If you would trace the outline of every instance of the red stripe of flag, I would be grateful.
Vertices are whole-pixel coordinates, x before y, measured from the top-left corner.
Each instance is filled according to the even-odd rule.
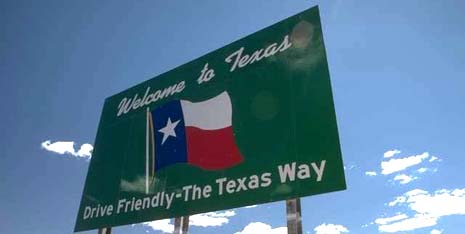
[[[214,130],[204,130],[196,127],[186,126],[186,134],[188,157],[188,163],[207,170],[219,170],[231,167],[242,162],[243,159],[235,143],[232,127],[230,126],[225,128]]]

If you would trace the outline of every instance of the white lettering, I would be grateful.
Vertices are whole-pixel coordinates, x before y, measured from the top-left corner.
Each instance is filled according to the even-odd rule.
[[[147,105],[154,101],[154,94],[150,94],[150,96],[149,94],[144,104],[145,105]]]
[[[127,113],[129,111],[130,107],[131,99],[128,100],[127,98],[123,98],[120,103],[118,107],[119,110],[117,116],[119,116],[124,113]]]
[[[232,68],[231,66],[230,72],[233,72],[235,70],[240,58],[242,53],[244,49],[244,47],[241,47],[241,48],[230,55],[224,60],[228,63],[231,63],[233,57],[237,55],[237,56],[234,62]]]
[[[138,93],[135,94],[133,98],[129,98],[125,97],[121,100],[118,106],[117,116],[122,116],[120,115],[126,114],[131,110],[135,110],[141,108],[154,102],[161,99],[166,98],[175,94],[183,91],[185,87],[185,81],[181,81],[177,83],[160,90],[156,90],[154,93],[150,93],[150,87],[147,88],[144,95],[142,99],[140,98]]]
[[[136,98],[138,97],[138,94],[136,94],[133,101],[132,108],[132,109],[136,109],[139,108],[139,104],[141,103],[141,99]]]
[[[223,194],[223,186],[224,182],[228,179],[224,177],[224,178],[217,179],[216,182],[217,183],[219,187],[218,194],[221,195]]]
[[[264,57],[264,53],[263,55],[262,53],[264,49],[261,49],[256,51],[251,55],[250,60],[250,64],[254,63],[255,62],[259,61]]]
[[[236,187],[236,192],[238,192],[242,190],[248,190],[246,184],[245,186],[245,182],[247,178],[248,177],[245,177],[237,179],[238,185],[237,189]]]
[[[176,93],[179,93],[183,91],[185,87],[185,81],[182,81],[178,83],[176,89]]]
[[[322,160],[320,166],[318,167],[316,163],[311,163],[312,168],[313,168],[317,175],[317,181],[321,181],[324,171],[326,162],[326,160]]]
[[[212,190],[212,186],[208,185],[207,184],[204,188],[202,193],[203,197],[203,198],[207,198],[210,197]]]
[[[289,35],[286,35],[280,45],[278,47],[278,43],[274,43],[264,48],[259,49],[255,51],[250,55],[246,54],[243,55],[244,47],[242,47],[225,58],[225,62],[232,63],[230,68],[230,72],[232,72],[238,68],[242,68],[248,65],[274,55],[279,52],[283,52],[292,46],[292,44],[289,40]]]
[[[250,180],[248,184],[248,188],[253,189],[259,188],[259,177],[256,175],[252,175],[251,177],[250,175]]]
[[[92,210],[91,207],[87,206],[86,206],[84,210],[84,212],[83,219],[85,220],[90,217],[91,211]]]
[[[120,213],[122,208],[123,208],[124,204],[126,201],[126,199],[121,199],[118,201],[117,214],[118,214]]]
[[[141,102],[142,106],[146,104],[145,103],[147,98],[147,96],[150,90],[150,87],[148,87]]]
[[[231,180],[227,182],[226,187],[226,191],[229,193],[233,193],[235,191],[236,183],[234,180]]]
[[[202,84],[201,83],[210,81],[215,75],[214,70],[208,68],[208,63],[206,63],[204,67],[201,71],[201,75],[200,76],[197,80],[198,84]]]
[[[279,165],[278,170],[280,178],[281,183],[291,182],[295,180],[297,175],[298,180],[299,179],[306,179],[311,178],[311,174],[310,165],[316,175],[316,181],[319,182],[322,180],[325,168],[326,162],[326,160],[322,160],[318,166],[318,162],[312,162],[308,164],[300,164],[298,165],[294,162],[290,164]]]
[[[104,216],[108,216],[112,215],[113,209],[113,205],[102,205],[102,207],[99,203],[96,207],[92,207],[88,206],[85,207],[84,212],[83,218],[84,220],[90,218],[96,218]]]
[[[273,43],[273,44],[267,47],[264,53],[264,56],[267,57],[274,55],[278,50],[276,49],[277,43]]]
[[[173,193],[169,194],[171,195],[165,194],[167,203],[166,205],[166,209],[169,209],[170,208],[175,194],[174,195],[174,191]]]
[[[285,183],[287,180],[292,181],[296,180],[295,179],[295,168],[296,164],[297,163],[293,162],[291,167],[289,164],[285,164],[284,167],[280,165],[279,167],[278,165],[278,169],[281,183]]]
[[[308,165],[304,164],[298,166],[299,171],[297,173],[297,177],[300,179],[305,179],[310,178],[310,169]]]
[[[267,187],[272,184],[270,183],[272,182],[270,176],[271,178],[271,173],[265,173],[261,175],[262,184],[261,182],[260,186],[263,187]]]

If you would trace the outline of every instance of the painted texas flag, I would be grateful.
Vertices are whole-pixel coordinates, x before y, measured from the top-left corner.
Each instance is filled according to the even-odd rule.
[[[242,162],[243,159],[235,142],[232,126],[232,106],[230,98],[227,92],[223,92],[217,96],[201,102],[192,102],[184,100],[177,100],[171,101],[147,113],[147,125],[149,130],[147,132],[147,143],[152,145],[147,150],[147,155],[151,155],[152,176],[157,171],[165,167],[178,163],[187,163],[206,170],[222,170],[236,165]]]

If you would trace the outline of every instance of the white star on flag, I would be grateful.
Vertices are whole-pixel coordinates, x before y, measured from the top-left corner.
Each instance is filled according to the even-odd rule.
[[[173,123],[170,118],[168,118],[166,126],[158,130],[159,132],[163,133],[163,137],[161,145],[162,144],[167,140],[167,138],[170,136],[176,137],[175,129],[178,124],[180,121],[181,120],[176,121]]]

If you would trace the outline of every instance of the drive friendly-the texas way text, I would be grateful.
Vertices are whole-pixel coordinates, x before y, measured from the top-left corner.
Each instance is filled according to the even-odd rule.
[[[259,175],[252,175],[239,178],[230,178],[222,177],[217,179],[211,184],[202,186],[194,185],[189,185],[183,186],[181,192],[169,192],[163,191],[141,198],[126,198],[120,199],[114,204],[99,204],[96,206],[86,206],[83,213],[82,219],[92,219],[100,217],[131,212],[136,212],[148,209],[159,208],[170,209],[174,201],[187,202],[202,199],[207,199],[213,195],[220,196],[227,194],[241,193],[270,186],[273,183],[272,178],[272,173],[266,172]],[[279,182],[283,184],[299,180],[313,180],[317,182],[321,182],[323,178],[325,168],[327,161],[322,159],[322,161],[299,164],[295,162],[285,164],[277,166],[277,170],[279,177]]]

